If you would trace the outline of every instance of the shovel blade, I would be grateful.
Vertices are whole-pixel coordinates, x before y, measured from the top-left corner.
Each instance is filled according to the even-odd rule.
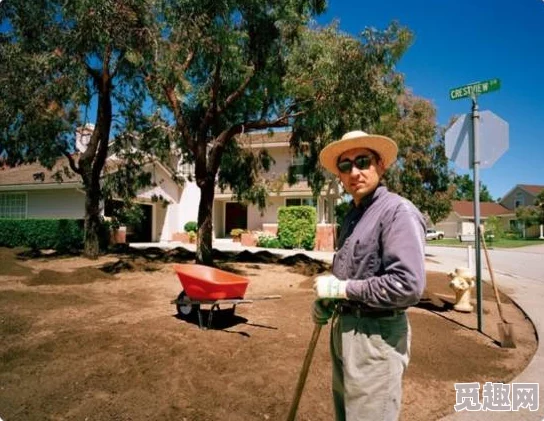
[[[515,344],[513,324],[505,322],[499,322],[498,325],[499,334],[501,347],[506,348],[516,348],[516,344]]]

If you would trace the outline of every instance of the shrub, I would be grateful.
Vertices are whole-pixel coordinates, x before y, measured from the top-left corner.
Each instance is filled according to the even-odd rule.
[[[288,207],[280,207],[278,210],[278,239],[283,248],[303,248],[307,250],[313,250],[314,246],[316,230],[316,225],[317,217],[315,208],[311,206],[292,206]]]
[[[197,232],[198,228],[198,226],[197,222],[193,221],[188,221],[184,226],[184,231],[189,233],[190,232]]]
[[[343,202],[337,205],[336,205],[334,210],[335,214],[336,222],[339,226],[342,226],[344,218],[348,212],[350,207],[350,203],[348,202]]]
[[[65,252],[82,249],[83,245],[83,220],[53,219],[24,219],[20,220],[6,219],[0,219],[0,232],[2,232],[0,239],[0,246],[15,247],[22,246],[34,249],[54,249],[60,252]]]
[[[258,234],[257,239],[257,245],[258,247],[269,248],[281,248],[281,244],[277,237],[274,235],[270,233],[264,232]]]

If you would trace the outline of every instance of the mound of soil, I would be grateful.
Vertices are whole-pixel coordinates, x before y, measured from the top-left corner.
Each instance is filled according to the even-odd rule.
[[[232,306],[223,304],[213,316],[211,330],[201,330],[196,312],[182,318],[171,303],[181,292],[180,284],[165,253],[155,250],[138,255],[101,256],[96,262],[80,258],[39,258],[21,262],[14,257],[1,261],[5,275],[0,278],[0,418],[30,421],[48,419],[79,420],[170,420],[201,421],[222,419],[231,421],[274,420],[286,419],[313,328],[310,312],[314,296],[311,279],[306,276],[304,266],[316,271],[324,268],[304,257],[285,258],[291,265],[258,262],[242,263],[229,259],[221,264],[251,279],[245,296],[281,295],[281,299],[265,300],[237,306],[232,317]],[[435,420],[454,411],[456,382],[508,382],[526,366],[536,350],[536,338],[533,327],[520,310],[508,301],[504,306],[505,317],[516,326],[517,349],[503,349],[498,344],[497,323],[500,319],[488,285],[484,284],[484,335],[476,330],[476,313],[459,313],[446,308],[455,296],[448,286],[449,278],[444,273],[428,272],[426,295],[421,305],[408,310],[413,333],[411,362],[404,380],[402,421]],[[297,420],[326,421],[332,420],[331,371],[326,325],[318,343],[298,411]],[[122,262],[152,264],[158,270],[148,271],[137,265],[126,270]],[[18,265],[28,269],[26,281],[21,282]],[[201,305],[203,320],[207,321],[211,306]],[[114,270],[109,274],[100,269],[109,263]],[[0,256],[9,256],[12,251],[0,249]]]
[[[24,283],[31,286],[38,285],[69,285],[86,284],[100,281],[113,280],[112,276],[99,269],[92,267],[88,268],[79,268],[70,273],[62,272],[58,272],[53,270],[45,269],[39,271],[39,273],[28,278]]]

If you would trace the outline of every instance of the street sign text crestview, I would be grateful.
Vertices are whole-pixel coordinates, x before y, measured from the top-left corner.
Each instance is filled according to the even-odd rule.
[[[474,97],[478,95],[488,93],[500,89],[500,80],[496,78],[481,82],[470,83],[471,84],[449,90],[450,100],[454,100],[469,97]]]

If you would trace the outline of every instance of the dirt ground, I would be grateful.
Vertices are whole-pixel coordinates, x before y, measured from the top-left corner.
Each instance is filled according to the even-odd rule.
[[[61,256],[25,253],[20,250],[0,249],[0,418],[7,420],[177,420],[194,421],[221,420],[281,420],[286,418],[313,328],[309,310],[314,297],[309,276],[330,269],[327,265],[310,260],[302,255],[281,259],[267,252],[234,254],[216,253],[217,266],[247,276],[251,280],[245,297],[280,294],[282,298],[238,305],[234,317],[229,318],[225,308],[214,315],[212,330],[200,330],[196,317],[180,318],[172,301],[181,292],[181,285],[172,268],[174,262],[191,262],[195,255],[180,248],[167,252],[156,249],[141,251],[130,249],[92,261],[76,256]],[[453,411],[455,400],[454,382],[509,382],[528,364],[536,349],[536,336],[532,325],[518,308],[503,295],[505,316],[515,326],[517,349],[505,349],[498,345],[498,315],[491,288],[485,283],[483,288],[484,334],[477,333],[476,313],[466,314],[450,310],[454,298],[446,274],[428,272],[426,293],[419,306],[408,310],[413,334],[411,362],[405,377],[402,420],[435,420]],[[298,420],[324,421],[333,419],[330,387],[331,383],[327,325],[322,332],[299,407]]]

